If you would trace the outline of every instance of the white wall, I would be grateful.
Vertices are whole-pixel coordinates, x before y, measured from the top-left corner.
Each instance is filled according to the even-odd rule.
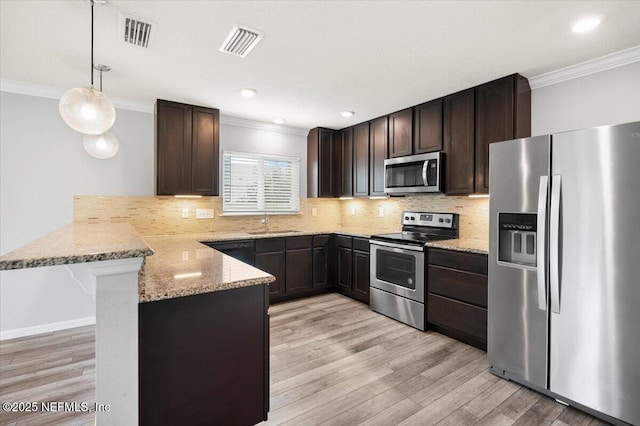
[[[618,124],[640,120],[640,62],[635,62],[630,64],[532,90],[532,135],[539,135],[605,125]]]
[[[120,142],[120,152],[111,160],[97,160],[87,155],[82,146],[82,136],[69,128],[61,119],[58,112],[58,100],[2,91],[0,97],[0,253],[4,254],[73,221],[73,195],[153,195],[153,178],[154,122],[152,113],[118,109],[116,122],[112,130]],[[9,338],[91,323],[95,314],[94,300],[73,280],[65,267],[49,267],[24,270],[0,272],[0,339]],[[222,149],[280,154],[301,157],[301,196],[306,196],[306,131],[222,116],[220,138]],[[60,91],[55,90],[43,90],[45,97]]]

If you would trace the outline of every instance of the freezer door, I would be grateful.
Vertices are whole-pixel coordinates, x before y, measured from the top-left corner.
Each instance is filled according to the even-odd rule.
[[[548,322],[546,270],[545,266],[547,198],[549,166],[550,136],[541,136],[530,138],[490,144],[490,236],[488,314],[488,358],[494,372],[502,372],[543,388],[547,386]],[[529,240],[535,244],[533,249],[523,243]],[[537,222],[539,230],[533,227]],[[502,220],[502,232],[499,226]]]
[[[550,355],[550,390],[569,399],[631,424],[640,425],[640,122],[602,127],[554,135],[552,142],[552,174],[557,185],[552,190],[551,211],[557,210],[550,217],[551,245],[557,244],[557,250],[550,250],[551,290],[552,301]]]

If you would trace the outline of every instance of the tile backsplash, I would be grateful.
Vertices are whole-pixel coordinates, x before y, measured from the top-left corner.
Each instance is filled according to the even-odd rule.
[[[301,200],[301,214],[270,216],[269,229],[274,230],[330,230],[341,227],[373,229],[377,232],[396,231],[400,229],[400,219],[402,211],[409,210],[460,213],[460,237],[488,241],[488,224],[489,199],[437,195],[423,195],[382,199],[359,198],[348,200],[309,198]],[[256,231],[264,229],[261,223],[262,216],[222,216],[222,199],[218,197],[206,197],[194,199],[177,198],[169,196],[74,196],[74,220],[109,220],[118,219],[127,220],[143,235],[156,235],[209,232]],[[195,214],[197,209],[214,209],[214,219],[196,219]],[[189,208],[189,218],[183,219],[181,213],[183,208]],[[317,216],[312,214],[314,208]]]

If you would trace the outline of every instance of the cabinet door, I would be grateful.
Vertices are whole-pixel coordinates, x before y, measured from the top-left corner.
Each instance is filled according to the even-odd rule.
[[[489,143],[513,139],[514,135],[514,80],[511,76],[476,87],[475,135],[475,192],[487,193],[489,181]]]
[[[312,255],[312,248],[287,250],[285,266],[286,270],[286,286],[285,293],[288,295],[304,292],[313,288]]]
[[[348,248],[342,247],[338,247],[338,288],[346,292],[351,292],[352,276],[352,250]]]
[[[285,292],[285,251],[280,252],[260,253],[255,253],[255,264],[256,268],[260,269],[274,276],[276,280],[269,284],[269,296],[270,300],[276,299],[281,296],[284,296]]]
[[[389,143],[388,147],[389,153],[389,158],[412,155],[413,137],[412,127],[413,119],[413,112],[411,108],[389,115]]]
[[[334,140],[333,131],[321,128],[319,131],[319,149],[318,158],[319,156],[318,173],[319,184],[318,193],[318,197],[334,197],[334,189],[335,189],[333,180],[335,174],[333,165],[334,159]]]
[[[336,138],[335,149],[336,183],[337,187],[336,196],[353,196],[353,128],[347,128],[335,134]]]
[[[446,154],[445,159],[445,193],[450,194],[468,194],[474,192],[474,166],[475,162],[474,151],[474,89],[469,89],[444,98],[444,150]]]
[[[315,247],[313,250],[313,288],[323,288],[329,286],[329,266],[328,262],[329,258],[329,247]]]
[[[361,123],[353,128],[353,142],[354,146],[353,151],[353,196],[369,196],[369,122],[366,123]]]
[[[191,190],[192,125],[192,108],[188,105],[161,100],[157,100],[156,125],[157,162],[156,175],[156,191],[157,195],[189,194]]]
[[[377,119],[370,122],[370,165],[369,172],[370,176],[369,195],[375,196],[378,195],[384,195],[384,161],[387,157],[388,133],[388,121],[386,116]]]
[[[218,196],[219,158],[219,138],[218,140],[219,110],[200,107],[194,107],[192,121],[193,128],[192,133],[191,176],[191,194]]]
[[[369,253],[355,250],[353,252],[353,294],[355,298],[365,303],[369,303],[370,273],[370,260]]]
[[[414,117],[413,128],[414,132],[413,139],[413,153],[416,154],[431,152],[441,151],[443,146],[442,117],[442,99],[438,99],[414,107]]]

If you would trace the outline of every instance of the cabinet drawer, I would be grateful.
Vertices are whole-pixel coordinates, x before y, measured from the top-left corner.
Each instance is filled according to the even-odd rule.
[[[488,256],[484,254],[480,254],[428,248],[428,261],[429,265],[438,265],[470,272],[486,275],[488,274]]]
[[[483,307],[487,308],[487,276],[478,274],[460,271],[434,265],[428,265],[428,279],[427,284],[429,292]]]
[[[297,249],[312,248],[312,240],[313,240],[312,236],[302,236],[300,237],[291,237],[286,239],[286,249],[288,250],[293,249]]]
[[[313,236],[313,246],[315,247],[319,247],[329,245],[330,235],[315,235],[317,236]]]
[[[451,336],[468,343],[482,347],[486,347],[487,331],[487,310],[476,306],[444,297],[429,293],[427,297],[427,322],[453,332]]]
[[[276,252],[280,252],[285,250],[285,238],[268,238],[266,239],[257,239],[255,242],[255,252],[258,253]]]
[[[352,246],[352,237],[348,236],[341,235],[337,235],[336,239],[338,247],[344,247],[351,248]]]
[[[353,239],[353,249],[362,251],[369,252],[370,248],[369,247],[369,240],[367,239],[355,237]]]

